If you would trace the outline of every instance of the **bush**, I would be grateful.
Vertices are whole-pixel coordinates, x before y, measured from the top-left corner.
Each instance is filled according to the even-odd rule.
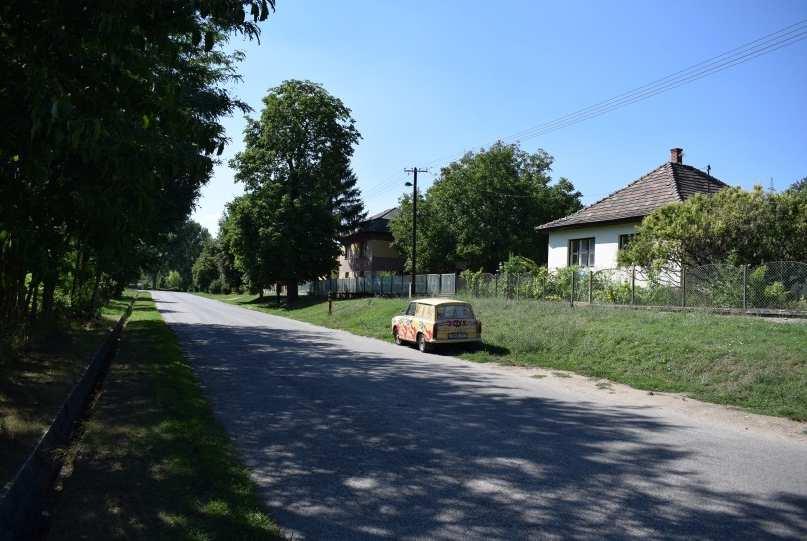
[[[167,289],[176,290],[182,289],[183,281],[181,276],[178,271],[172,270],[167,275],[164,282]]]
[[[208,289],[209,293],[213,294],[217,294],[222,292],[222,284],[221,280],[217,278],[211,281]]]

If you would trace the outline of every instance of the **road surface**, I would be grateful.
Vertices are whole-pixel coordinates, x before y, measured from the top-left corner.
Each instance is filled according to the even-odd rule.
[[[431,354],[265,314],[184,293],[152,292],[160,312],[177,335],[217,414],[232,438],[277,523],[293,539],[501,539],[639,537],[677,539],[708,538],[720,539],[807,538],[807,444],[805,440],[758,432],[651,405],[622,404],[609,393],[580,395],[548,380],[527,377],[517,371]]]

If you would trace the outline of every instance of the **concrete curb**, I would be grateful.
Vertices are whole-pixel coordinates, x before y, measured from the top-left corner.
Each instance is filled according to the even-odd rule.
[[[47,497],[62,465],[61,449],[70,441],[77,422],[83,413],[95,387],[103,378],[116,351],[122,329],[132,310],[136,297],[130,304],[95,353],[80,379],[61,406],[50,426],[16,474],[10,485],[0,492],[0,541],[8,541],[30,538],[40,527]]]

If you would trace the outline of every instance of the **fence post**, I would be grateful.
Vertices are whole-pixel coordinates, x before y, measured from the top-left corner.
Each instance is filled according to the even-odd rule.
[[[570,302],[570,306],[574,308],[574,298],[575,288],[576,276],[576,272],[577,271],[573,270],[571,278],[571,285]]]
[[[632,266],[631,277],[631,305],[635,305],[635,266]]]
[[[593,270],[590,270],[589,274],[588,293],[588,301],[590,305],[593,304]]]
[[[686,266],[682,265],[681,279],[682,299],[681,304],[682,308],[686,308]]]
[[[747,310],[747,266],[745,263],[742,267],[742,306],[743,310]]]

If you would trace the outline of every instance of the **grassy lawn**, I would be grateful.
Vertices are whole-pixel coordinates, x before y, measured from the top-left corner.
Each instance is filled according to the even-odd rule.
[[[0,448],[0,487],[10,482],[20,466],[49,425],[74,384],[80,377],[90,360],[91,356],[100,345],[107,331],[120,317],[131,300],[133,292],[128,292],[123,298],[114,300],[102,310],[102,318],[84,323],[64,322],[53,330],[34,332],[31,350],[4,359],[0,356]]]
[[[184,358],[174,335],[164,323],[148,296],[138,300],[125,331],[119,352],[107,376],[102,394],[84,428],[84,433],[71,451],[75,459],[58,492],[50,539],[279,539],[278,531],[263,510],[245,468],[239,464],[225,431],[218,425],[193,373]]]
[[[469,360],[562,369],[619,382],[643,389],[685,393],[701,400],[738,406],[760,413],[807,421],[807,322],[779,323],[759,318],[692,313],[676,313],[594,307],[571,308],[566,305],[528,301],[509,303],[502,299],[470,299],[483,323],[483,336],[487,345],[479,352],[454,352]],[[389,320],[406,306],[407,301],[399,299],[363,299],[334,301],[334,315],[327,315],[327,303],[303,297],[296,307],[278,306],[273,297],[258,303],[253,295],[205,295],[211,298],[362,335],[390,340]]]

